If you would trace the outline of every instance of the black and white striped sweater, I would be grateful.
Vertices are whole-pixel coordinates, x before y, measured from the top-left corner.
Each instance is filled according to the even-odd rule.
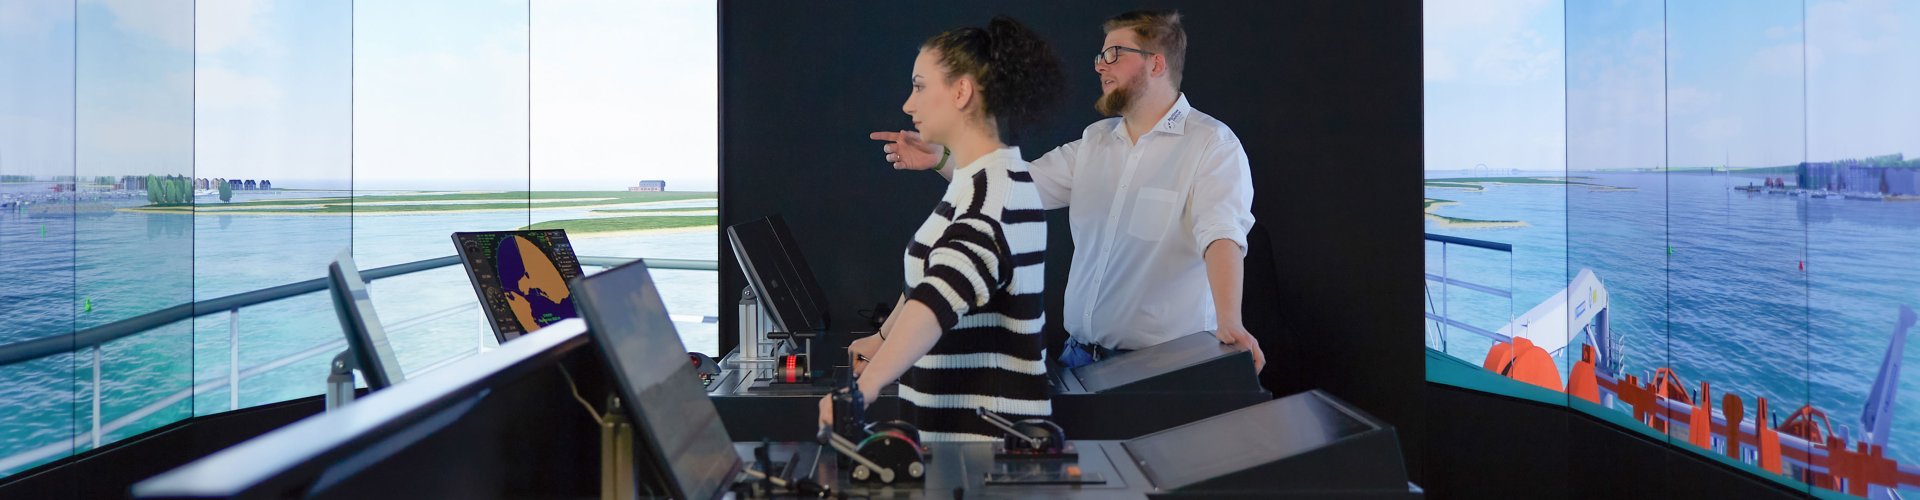
[[[991,441],[1003,434],[977,416],[974,409],[984,407],[1013,420],[1050,416],[1051,408],[1041,331],[1044,324],[1044,256],[1048,229],[1039,195],[1017,147],[993,151],[957,171],[936,210],[916,232],[904,258],[909,298],[931,307],[944,333],[932,349],[903,376],[900,391],[903,418],[919,427],[925,441]]]

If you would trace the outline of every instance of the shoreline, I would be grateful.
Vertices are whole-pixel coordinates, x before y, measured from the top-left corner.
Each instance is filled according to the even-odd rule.
[[[559,207],[542,207],[536,205],[522,208],[444,209],[422,210],[377,210],[338,212],[321,212],[317,210],[288,210],[286,205],[251,208],[244,207],[212,208],[220,205],[213,205],[203,209],[200,205],[184,210],[178,207],[128,207],[114,209],[119,212],[152,214],[201,215],[294,216],[367,216],[411,215],[455,213],[513,212],[545,210],[549,211],[593,207],[638,206],[710,200],[718,200],[713,198],[697,199],[573,206]],[[687,211],[717,211],[717,207],[687,207]],[[461,205],[426,205],[438,207],[457,207]],[[381,205],[382,206],[422,206],[421,205],[402,205]],[[673,212],[656,212],[660,215],[667,215]],[[322,207],[329,205],[296,205]],[[706,213],[689,215],[708,215]]]
[[[1528,227],[1527,223],[1523,221],[1490,221],[1456,218],[1433,213],[1436,209],[1461,204],[1457,201],[1426,198],[1423,213],[1425,220],[1435,223],[1437,227],[1449,229],[1494,229]]]
[[[1485,221],[1461,219],[1457,219],[1430,213],[1425,213],[1426,220],[1434,222],[1437,227],[1449,229],[1496,229],[1529,227],[1530,225],[1523,221]]]
[[[575,233],[570,231],[566,234],[570,240],[623,237],[628,236],[674,234],[713,231],[717,232],[719,225],[711,225],[707,226],[696,226],[668,228],[626,230]],[[525,226],[520,229],[525,230]]]

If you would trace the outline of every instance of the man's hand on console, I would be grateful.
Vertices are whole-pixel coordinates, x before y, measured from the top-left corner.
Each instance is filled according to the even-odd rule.
[[[883,341],[878,334],[857,339],[848,346],[848,357],[853,375],[857,376],[862,374],[870,359],[878,352]]]
[[[930,169],[939,162],[942,150],[940,146],[924,141],[918,132],[907,130],[895,132],[870,132],[870,139],[887,142],[882,148],[885,160],[896,169],[919,170]]]
[[[1264,354],[1257,341],[1243,325],[1237,324],[1222,324],[1214,333],[1217,339],[1224,344],[1233,345],[1251,353],[1253,357],[1255,371],[1258,373],[1264,369],[1265,361]]]

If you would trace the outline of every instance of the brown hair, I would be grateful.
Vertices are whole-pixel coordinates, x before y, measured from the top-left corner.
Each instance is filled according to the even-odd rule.
[[[959,28],[942,33],[928,40],[922,47],[934,52],[948,71],[948,83],[964,74],[971,77],[979,87],[985,114],[994,120],[999,139],[1013,145],[1018,130],[1036,123],[1043,112],[1064,96],[1066,84],[1060,61],[1049,45],[1033,31],[1009,17],[997,16],[984,28]]]
[[[1123,29],[1131,29],[1139,39],[1143,49],[1163,55],[1167,61],[1170,80],[1175,90],[1179,89],[1183,76],[1187,39],[1179,12],[1171,10],[1164,11],[1138,10],[1120,14],[1106,20],[1103,25],[1103,33]]]

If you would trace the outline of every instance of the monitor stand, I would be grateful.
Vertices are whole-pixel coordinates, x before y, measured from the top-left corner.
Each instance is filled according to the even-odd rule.
[[[330,372],[326,382],[326,395],[324,408],[326,412],[331,412],[351,403],[355,398],[355,380],[353,374],[355,364],[351,348],[336,355],[330,363]]]

